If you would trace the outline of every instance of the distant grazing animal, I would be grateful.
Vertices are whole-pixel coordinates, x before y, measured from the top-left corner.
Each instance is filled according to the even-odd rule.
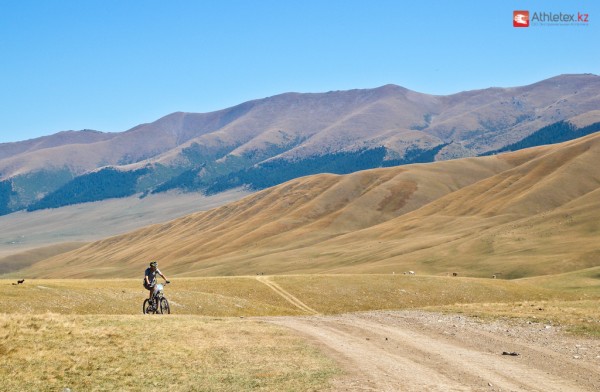
[[[495,279],[496,279],[496,275],[492,275],[492,278]]]
[[[408,271],[408,274],[411,275],[415,275],[415,272],[413,271]]]
[[[22,280],[18,280],[17,283],[19,284],[23,284],[25,280],[23,278]]]
[[[453,275],[453,276],[457,277],[455,276],[458,276],[458,273],[454,272]]]

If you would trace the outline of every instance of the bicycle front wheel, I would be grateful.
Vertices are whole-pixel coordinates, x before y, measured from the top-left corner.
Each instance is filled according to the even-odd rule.
[[[170,314],[170,307],[168,302],[166,298],[162,297],[164,298],[161,298],[159,306],[160,312],[162,314]]]
[[[145,299],[143,303],[143,309],[142,307],[143,314],[147,314],[152,313],[148,310],[150,310],[150,301],[147,299]]]

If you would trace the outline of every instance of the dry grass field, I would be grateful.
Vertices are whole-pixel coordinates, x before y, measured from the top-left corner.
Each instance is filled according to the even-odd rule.
[[[575,334],[584,335],[600,338],[600,266],[588,269],[562,274],[521,279],[517,282],[527,285],[531,285],[555,293],[554,297],[542,299],[523,301],[501,301],[497,303],[477,304],[457,304],[439,307],[435,306],[430,309],[446,311],[453,313],[461,313],[489,318],[516,318],[565,326],[567,330]]]
[[[0,391],[62,391],[68,388],[73,391],[232,391],[253,390],[276,391],[300,391],[319,390],[326,386],[329,378],[337,372],[336,364],[297,337],[279,327],[257,321],[222,319],[180,315],[167,317],[120,316],[108,315],[82,316],[49,313],[37,315],[0,314]]]
[[[306,275],[194,278],[174,278],[164,291],[172,305],[172,315],[141,315],[141,304],[146,295],[139,279],[103,279],[28,280],[19,285],[13,280],[0,280],[0,293],[3,308],[0,314],[0,389],[31,391],[82,390],[99,391],[120,390],[227,391],[250,390],[275,391],[306,391],[329,390],[333,379],[342,372],[336,362],[311,343],[288,329],[262,321],[255,316],[308,315],[307,307],[322,315],[388,309],[423,309],[473,315],[483,319],[521,319],[560,325],[577,334],[600,336],[600,268],[576,273],[539,278],[511,280],[409,275]]]
[[[222,317],[293,315],[302,315],[313,312],[323,314],[337,314],[351,312],[390,309],[407,309],[458,304],[499,303],[533,300],[580,300],[584,294],[590,299],[600,295],[597,278],[586,284],[581,277],[571,281],[590,285],[586,294],[571,290],[554,290],[526,280],[512,281],[493,279],[388,274],[332,275],[315,275],[184,278],[171,278],[172,283],[165,288],[165,294],[170,300],[174,314],[183,314]],[[14,280],[0,280],[0,295],[3,299],[2,312],[18,314],[42,314],[47,312],[63,314],[124,314],[128,315],[141,313],[143,300],[147,295],[140,279],[68,279],[62,280],[40,279],[36,280],[26,280],[24,284],[16,285]],[[285,297],[297,298],[306,307],[302,307]],[[265,283],[274,283],[277,288]]]

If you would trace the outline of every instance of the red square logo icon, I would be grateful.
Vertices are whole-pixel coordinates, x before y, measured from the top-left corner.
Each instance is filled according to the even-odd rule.
[[[514,11],[513,14],[513,27],[529,27],[529,11]]]

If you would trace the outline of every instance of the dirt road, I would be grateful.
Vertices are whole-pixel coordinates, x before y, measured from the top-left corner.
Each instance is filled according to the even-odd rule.
[[[334,316],[278,317],[265,320],[294,329],[336,359],[346,374],[335,381],[333,391],[561,391],[600,391],[600,341],[574,338],[566,335],[557,327],[521,321],[485,323],[468,317],[416,311],[374,312]],[[503,355],[504,352],[519,355]]]

